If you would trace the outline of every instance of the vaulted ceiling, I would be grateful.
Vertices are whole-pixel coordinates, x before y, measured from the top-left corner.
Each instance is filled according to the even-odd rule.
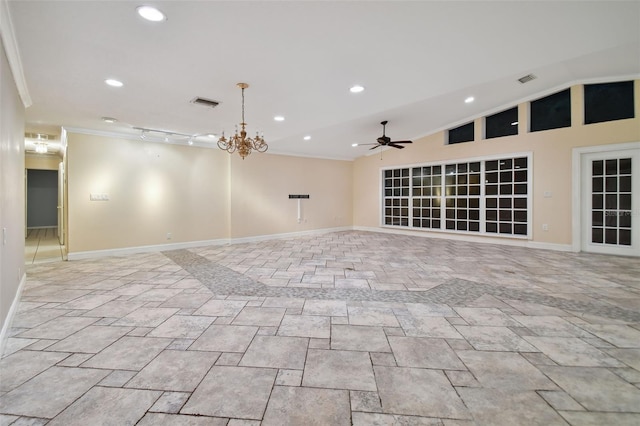
[[[8,1],[8,9],[32,105],[26,110],[27,128],[32,131],[58,126],[102,132],[139,135],[134,127],[152,128],[187,134],[231,132],[240,121],[241,99],[236,83],[246,81],[246,118],[250,134],[260,130],[269,144],[269,152],[333,158],[352,159],[368,153],[367,147],[351,147],[355,143],[372,143],[381,133],[380,121],[388,119],[387,134],[395,139],[414,139],[576,83],[640,77],[640,2],[600,1],[489,1],[411,1],[345,2],[323,1]],[[153,4],[168,17],[164,22],[144,21],[135,11],[140,4]],[[220,102],[214,109],[189,102],[199,96]],[[124,87],[113,88],[103,82],[110,77],[124,82]],[[538,78],[526,84],[518,83],[518,78],[531,73]],[[366,89],[354,95],[348,89],[357,83]],[[107,124],[100,117],[114,117],[119,121]],[[282,122],[273,121],[275,115],[285,116]],[[463,102],[470,95],[476,99],[470,104]]]

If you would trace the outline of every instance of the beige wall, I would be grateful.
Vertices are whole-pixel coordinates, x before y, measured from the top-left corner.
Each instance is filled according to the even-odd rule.
[[[67,150],[68,224],[68,245],[69,253],[221,239],[228,238],[228,159],[226,153],[210,149],[69,133]],[[90,201],[91,193],[109,195],[109,201]],[[167,233],[171,233],[171,239],[167,239]]]
[[[61,161],[62,163],[62,158],[56,155],[29,154],[25,156],[25,169],[50,170],[57,170]]]
[[[24,273],[25,198],[24,177],[24,108],[19,96],[6,56],[4,46],[0,43],[0,112],[0,272],[0,330],[4,327]],[[0,353],[4,342],[0,341]],[[2,242],[6,237],[6,243]]]
[[[529,152],[533,153],[532,211],[533,241],[537,242],[568,245],[572,242],[571,184],[572,148],[577,147],[640,141],[640,81],[635,81],[636,118],[588,125],[583,125],[582,106],[582,86],[572,86],[572,127],[531,133],[526,132],[528,126],[527,103],[519,104],[519,135],[479,141],[478,134],[483,122],[482,118],[475,120],[477,141],[445,146],[445,131],[422,138],[404,150],[389,149],[380,154],[359,158],[354,163],[354,226],[379,228],[380,218],[380,167],[416,164],[497,155],[508,156],[512,153]],[[543,198],[544,191],[552,192],[552,198]],[[542,231],[542,224],[549,224],[549,232]]]
[[[236,154],[231,157],[231,215],[230,234],[231,238],[237,238],[323,229],[348,226],[352,226],[352,162],[346,161],[307,158],[265,154],[252,154],[243,160]],[[310,198],[301,200],[302,214],[302,222],[297,222],[297,200],[288,198],[288,194],[309,194]]]
[[[74,133],[67,134],[68,235],[69,254],[102,250],[239,238],[352,226],[352,162],[305,158],[255,153],[243,160],[236,154],[232,155],[219,150],[122,139]],[[310,199],[302,201],[303,221],[297,222],[297,200],[288,200],[288,194],[310,194]],[[91,193],[109,195],[109,201],[90,201]],[[171,240],[166,239],[167,232],[172,234]]]

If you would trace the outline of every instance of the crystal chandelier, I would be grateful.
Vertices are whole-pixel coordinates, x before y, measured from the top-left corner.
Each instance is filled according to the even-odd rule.
[[[46,143],[37,143],[35,147],[35,149],[36,153],[43,154],[49,153],[48,152],[48,147]]]
[[[248,137],[245,128],[246,124],[244,114],[244,90],[250,86],[246,83],[237,83],[237,85],[242,91],[242,122],[240,123],[241,129],[239,135],[237,125],[236,128],[235,134],[228,139],[226,139],[223,132],[221,137],[218,141],[218,147],[230,153],[237,151],[242,158],[243,159],[250,154],[252,150],[255,150],[262,153],[267,151],[268,147],[262,136],[261,136],[256,132],[255,138]]]

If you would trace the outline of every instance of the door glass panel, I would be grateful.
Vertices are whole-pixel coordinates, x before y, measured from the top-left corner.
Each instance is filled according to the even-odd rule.
[[[592,161],[591,168],[592,174],[591,179],[592,183],[591,206],[591,242],[595,244],[626,246],[631,245],[631,208],[632,204],[631,181],[632,159],[628,158]]]

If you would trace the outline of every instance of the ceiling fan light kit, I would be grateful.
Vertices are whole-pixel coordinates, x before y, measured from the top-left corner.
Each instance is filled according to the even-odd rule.
[[[405,149],[401,144],[410,144],[413,142],[409,140],[396,141],[392,141],[386,134],[386,124],[389,122],[386,120],[380,123],[383,127],[383,135],[377,139],[377,143],[365,144],[355,144],[352,146],[369,145],[376,145],[369,149],[372,150],[384,146],[388,146],[399,149]]]

